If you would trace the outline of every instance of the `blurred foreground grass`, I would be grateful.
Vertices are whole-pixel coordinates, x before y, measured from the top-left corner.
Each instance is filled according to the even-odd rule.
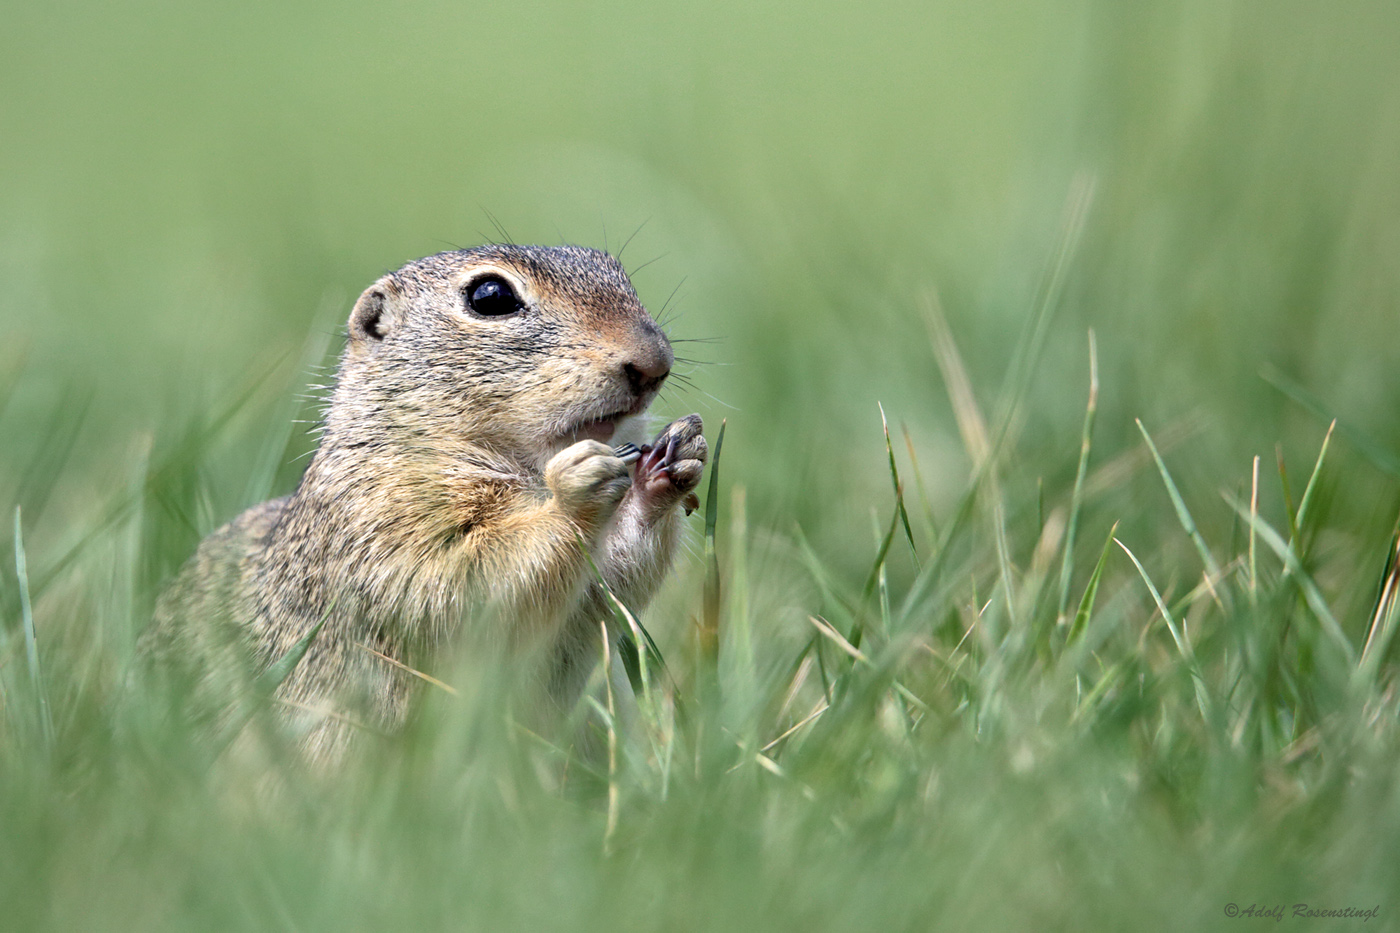
[[[1381,2],[1320,11],[1303,3],[1002,3],[856,8],[495,6],[12,6],[0,37],[0,636],[0,925],[13,929],[652,928],[1234,928],[1226,904],[1381,908],[1368,926],[1396,926],[1394,859],[1400,849],[1393,593],[1400,439],[1400,264],[1400,14]],[[446,670],[462,697],[431,696],[420,727],[329,783],[298,782],[274,805],[258,801],[259,776],[208,764],[121,683],[158,586],[218,523],[295,483],[317,403],[300,395],[339,349],[335,334],[355,295],[386,266],[495,233],[493,217],[517,240],[619,246],[645,300],[670,318],[700,391],[667,394],[660,413],[728,418],[716,540],[722,571],[719,694],[699,698],[690,630],[703,609],[700,546],[647,616],[691,712],[680,722],[664,690],[607,775],[510,724],[508,671]],[[1098,380],[1091,449],[1081,461],[1093,327]],[[8,532],[18,505],[26,548]]]

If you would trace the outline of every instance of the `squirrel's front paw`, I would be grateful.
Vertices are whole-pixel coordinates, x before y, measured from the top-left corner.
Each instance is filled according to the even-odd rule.
[[[552,457],[546,465],[544,481],[562,508],[583,521],[596,524],[608,520],[631,484],[627,465],[613,453],[612,449],[598,441],[586,440],[572,445]]]
[[[695,508],[694,496],[690,494],[699,483],[708,454],[708,445],[702,434],[703,422],[698,414],[692,414],[673,422],[660,432],[652,444],[643,448],[643,456],[637,461],[633,495],[640,495],[649,506],[660,508],[671,507],[678,499],[687,498],[687,513]]]

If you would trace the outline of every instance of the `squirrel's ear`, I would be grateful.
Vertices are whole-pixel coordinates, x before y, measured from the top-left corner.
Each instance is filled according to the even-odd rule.
[[[392,307],[397,297],[397,291],[390,277],[386,276],[378,281],[363,293],[354,306],[349,321],[349,335],[352,342],[367,344],[377,344],[390,334],[395,322]]]

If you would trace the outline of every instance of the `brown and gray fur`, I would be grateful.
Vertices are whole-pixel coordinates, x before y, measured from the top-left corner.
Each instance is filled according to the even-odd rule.
[[[574,701],[600,653],[600,623],[610,613],[579,543],[580,536],[609,587],[634,611],[646,605],[668,568],[681,531],[682,501],[699,481],[707,451],[698,415],[665,427],[648,453],[631,469],[601,442],[641,441],[642,417],[673,364],[670,343],[637,298],[621,264],[605,253],[576,247],[487,246],[423,258],[377,280],[355,304],[318,448],[294,494],[253,507],[208,537],[159,600],[144,653],[227,710],[238,685],[284,656],[323,616],[326,621],[302,661],[277,690],[277,704],[300,729],[300,743],[310,760],[333,761],[355,740],[353,721],[386,732],[402,726],[421,681],[365,649],[426,669],[465,637],[507,646],[543,645],[548,662],[542,690],[559,705]],[[482,317],[467,304],[468,289],[492,274],[511,284],[523,305],[516,315]]]

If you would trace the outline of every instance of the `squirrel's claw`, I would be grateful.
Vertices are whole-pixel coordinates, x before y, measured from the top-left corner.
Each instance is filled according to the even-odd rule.
[[[699,415],[690,415],[673,422],[661,431],[650,445],[640,447],[641,455],[635,465],[634,494],[642,496],[651,505],[663,508],[671,506],[682,499],[689,515],[698,505],[698,500],[692,505],[692,491],[699,483],[708,454],[708,446],[702,434],[703,423]]]

